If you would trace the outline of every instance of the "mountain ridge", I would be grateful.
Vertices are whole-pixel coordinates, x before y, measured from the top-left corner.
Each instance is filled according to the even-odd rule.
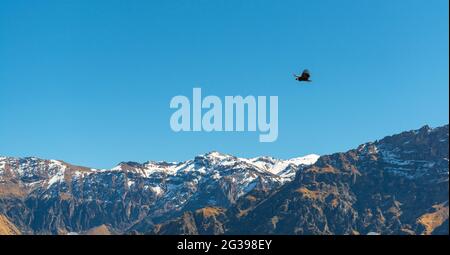
[[[175,216],[188,209],[198,209],[200,205],[229,206],[234,203],[242,196],[254,190],[272,190],[291,180],[299,167],[312,163],[319,157],[315,155],[285,161],[272,158],[272,165],[264,163],[265,168],[260,164],[260,158],[246,159],[216,152],[210,152],[182,162],[162,162],[148,161],[144,163],[123,162],[111,169],[97,169],[75,166],[59,160],[47,160],[34,157],[18,158],[0,157],[0,197],[26,199],[25,203],[35,203],[33,210],[54,210],[60,213],[62,229],[73,224],[69,218],[73,217],[70,207],[76,207],[83,203],[81,211],[76,213],[83,214],[92,206],[101,211],[100,219],[82,219],[83,223],[74,228],[70,227],[62,232],[82,232],[107,218],[111,218],[107,211],[110,206],[120,207],[121,213],[120,219],[107,219],[114,222],[119,220],[121,226],[133,223],[147,214],[152,213],[152,221],[161,221]],[[34,215],[26,215],[27,221],[32,220],[39,222],[33,231],[57,233],[61,228],[47,226],[54,220],[42,214],[40,220]],[[281,174],[279,175],[270,171],[275,165]],[[48,205],[42,201],[50,200],[54,204]],[[214,199],[207,197],[211,193],[216,194]],[[68,216],[64,210],[69,210]]]
[[[254,233],[279,234],[448,234],[448,187],[448,125],[431,129],[427,126],[363,144],[354,149],[323,156],[313,155],[287,160],[281,160],[271,157],[241,158],[213,151],[183,162],[122,162],[112,169],[98,169],[76,166],[57,160],[45,160],[34,157],[18,158],[0,157],[0,214],[18,230],[13,233],[36,234],[110,233],[121,234],[250,234]]]

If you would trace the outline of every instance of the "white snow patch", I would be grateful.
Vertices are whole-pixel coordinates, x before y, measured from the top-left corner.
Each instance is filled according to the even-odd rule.
[[[157,196],[161,195],[163,192],[162,188],[158,186],[153,186],[149,188],[151,189],[151,190],[156,193]]]
[[[310,154],[302,157],[294,158],[287,161],[291,163],[292,163],[296,165],[311,165],[313,164],[319,159],[320,155],[314,154]]]
[[[230,157],[229,155],[218,153],[220,152],[214,151],[212,152],[211,152],[205,155],[206,156],[210,158],[214,158],[218,160],[222,160]]]
[[[221,178],[221,176],[219,172],[217,170],[211,177],[215,180],[217,180]]]
[[[121,171],[122,170],[122,166],[120,165],[118,165],[110,170],[115,171]]]
[[[49,171],[55,171],[56,169],[56,173],[49,179],[47,183],[49,185],[46,187],[49,187],[56,183],[59,183],[64,181],[64,176],[66,168],[67,169],[66,165],[59,161],[55,160],[50,160],[49,167]]]
[[[310,154],[302,157],[293,158],[288,160],[281,160],[269,157],[260,157],[247,159],[239,158],[242,160],[266,172],[269,172],[276,175],[287,178],[290,178],[295,175],[295,169],[290,173],[284,171],[289,169],[287,168],[292,165],[295,168],[299,166],[304,165],[309,165],[313,164],[317,161],[320,156],[315,154]]]
[[[47,184],[48,184],[48,188],[49,187],[56,183],[62,182],[64,179],[64,172],[60,172],[56,174],[50,178]]]
[[[4,169],[6,165],[6,163],[2,161],[0,161],[0,175],[2,175],[4,171]]]

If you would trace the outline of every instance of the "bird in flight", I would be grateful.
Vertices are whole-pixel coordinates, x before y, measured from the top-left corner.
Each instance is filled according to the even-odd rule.
[[[305,82],[311,82],[311,80],[309,80],[310,76],[310,74],[308,70],[306,69],[301,73],[303,74],[299,75],[294,74],[295,79],[300,82],[304,81]]]

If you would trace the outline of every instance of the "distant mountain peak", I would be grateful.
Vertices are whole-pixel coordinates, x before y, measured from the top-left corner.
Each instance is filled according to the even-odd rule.
[[[186,230],[201,234],[233,233],[296,234],[359,234],[378,233],[413,234],[448,233],[448,125],[436,128],[423,127],[419,129],[395,134],[373,142],[369,142],[349,151],[321,156],[313,154],[285,160],[267,156],[243,158],[215,151],[209,152],[181,162],[149,161],[143,163],[133,162],[122,162],[113,168],[100,170],[72,165],[60,160],[48,160],[31,157],[24,158],[0,157],[0,212],[22,233],[86,233],[90,232],[131,233],[160,233],[179,234]],[[79,217],[87,213],[93,217]],[[64,208],[71,208],[71,213],[67,213]],[[11,210],[16,214],[11,217]]]

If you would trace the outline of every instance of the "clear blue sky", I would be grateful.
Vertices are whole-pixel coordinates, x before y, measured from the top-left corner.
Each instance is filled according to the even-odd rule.
[[[176,161],[189,159],[198,154],[216,150],[241,156],[271,155],[286,158],[312,153],[323,154],[346,150],[368,141],[401,131],[419,128],[425,124],[436,126],[448,123],[449,89],[449,17],[447,0],[405,0],[251,1],[208,0],[180,1],[0,1],[0,156],[35,156],[65,160],[72,163],[94,167],[111,167],[121,161],[171,160]],[[201,87],[204,94],[224,95],[275,95],[279,97],[279,137],[275,143],[258,143],[258,133],[172,133],[168,120],[173,111],[169,107],[170,99],[177,94],[191,95],[193,87]],[[292,78],[292,73],[307,67],[312,73],[313,84],[301,87]]]

